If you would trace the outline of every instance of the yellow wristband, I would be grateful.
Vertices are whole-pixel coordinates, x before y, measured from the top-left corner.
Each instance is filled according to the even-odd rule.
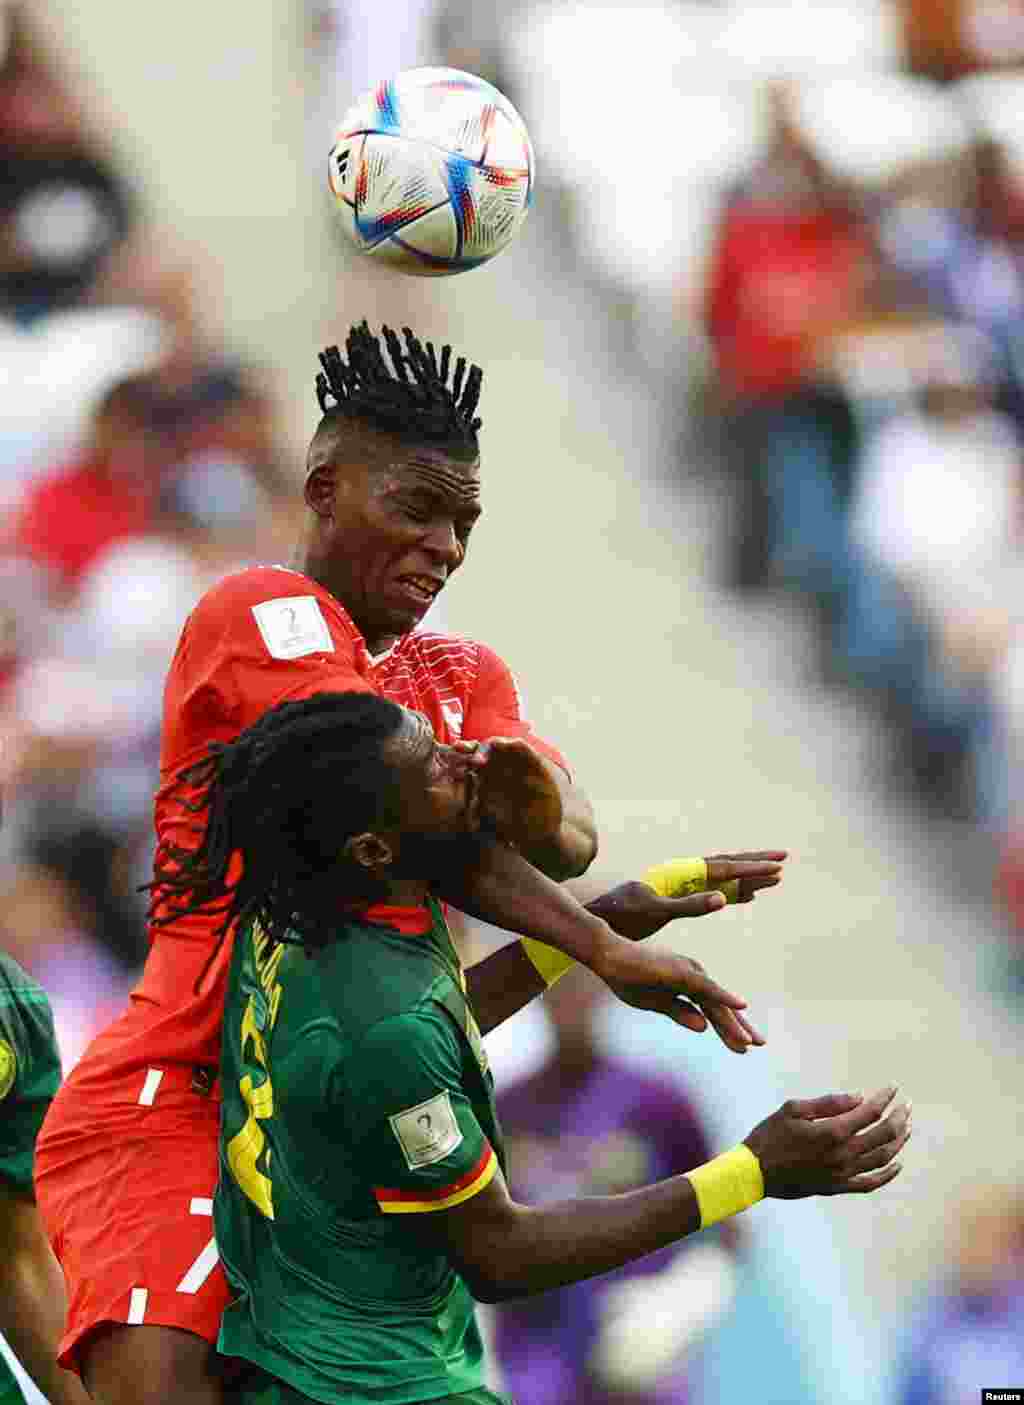
[[[706,1228],[726,1218],[741,1212],[764,1198],[764,1183],[759,1161],[747,1146],[742,1144],[685,1174],[695,1190],[701,1218],[701,1227]]]
[[[683,897],[706,891],[708,879],[706,861],[702,858],[687,858],[668,861],[650,868],[642,876],[642,881],[662,897]],[[729,903],[737,902],[739,894],[739,881],[734,879],[724,882],[714,890],[722,892]]]
[[[576,964],[574,959],[558,949],[531,938],[524,937],[519,940],[523,951],[545,983],[548,988]]]

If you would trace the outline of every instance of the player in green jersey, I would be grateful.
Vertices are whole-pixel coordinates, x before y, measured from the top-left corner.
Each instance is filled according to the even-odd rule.
[[[0,950],[0,1330],[32,1379],[53,1405],[86,1405],[88,1398],[78,1380],[56,1366],[56,1346],[63,1328],[65,1301],[63,1277],[39,1223],[33,1191],[34,1147],[39,1128],[60,1082],[61,1069],[50,1006],[44,990],[10,957]],[[0,1357],[0,1405],[23,1405],[23,1396],[12,1371]]]
[[[223,1318],[220,1347],[252,1368],[239,1389],[245,1405],[408,1405],[420,1401],[495,1402],[487,1388],[472,1301],[536,1292],[614,1268],[745,1208],[760,1198],[875,1190],[897,1174],[896,1155],[910,1133],[906,1106],[884,1114],[895,1090],[787,1104],[752,1132],[746,1143],[694,1172],[627,1194],[532,1208],[512,1203],[503,1179],[501,1138],[480,1027],[529,997],[528,980],[487,1010],[472,1007],[472,972],[463,972],[431,889],[438,874],[449,876],[479,832],[487,769],[475,770],[471,750],[440,746],[424,718],[375,696],[324,693],[307,701],[280,705],[189,773],[193,807],[209,810],[198,848],[157,863],[156,900],[219,909],[226,929],[237,922],[223,1033],[221,1173],[215,1204],[216,1240],[236,1297]]]

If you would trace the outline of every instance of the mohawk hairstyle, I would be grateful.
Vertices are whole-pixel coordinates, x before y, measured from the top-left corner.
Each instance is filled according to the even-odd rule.
[[[386,429],[431,440],[463,443],[474,447],[481,420],[475,415],[481,391],[482,369],[476,365],[467,366],[465,357],[457,357],[449,387],[452,347],[444,344],[439,359],[431,341],[424,347],[409,327],[403,328],[405,348],[394,330],[384,325],[382,333],[392,365],[385,360],[378,337],[372,335],[366,320],[350,329],[346,341],[347,362],[336,345],[326,348],[319,357],[322,368],[316,379],[316,395],[323,414],[339,411],[368,419]]]

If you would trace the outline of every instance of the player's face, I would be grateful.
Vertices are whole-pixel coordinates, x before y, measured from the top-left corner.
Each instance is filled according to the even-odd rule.
[[[472,768],[468,752],[438,743],[428,720],[420,714],[407,711],[399,732],[387,743],[387,757],[396,767],[399,777],[400,830],[403,837],[403,848],[411,847],[404,841],[414,836],[430,840],[447,838],[475,832],[479,825],[477,772]]]
[[[336,473],[333,531],[329,548],[329,587],[347,608],[375,654],[418,625],[443,587],[464,561],[471,532],[481,512],[479,461],[463,462],[438,449],[405,445],[393,440],[391,451],[360,470],[339,469]]]

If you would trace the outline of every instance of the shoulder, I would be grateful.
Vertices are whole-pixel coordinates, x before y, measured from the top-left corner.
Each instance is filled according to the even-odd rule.
[[[346,1026],[344,1046],[337,1068],[344,1085],[363,1102],[395,1097],[400,1100],[423,1086],[425,1081],[438,1086],[462,1087],[465,1063],[458,1033],[451,1017],[440,1005],[427,999],[409,1004],[408,1008],[381,1014],[358,1029]]]
[[[227,574],[206,591],[195,609],[211,611],[243,608],[267,599],[312,595],[316,598],[331,601],[332,597],[315,582],[301,573],[279,565],[262,565],[247,567]]]
[[[367,1040],[376,1029],[375,1039],[383,1039],[392,1027],[389,1022],[408,1018],[433,1022],[436,998],[445,995],[452,983],[432,947],[418,938],[405,937],[384,928],[353,923],[338,937],[311,957],[327,1006],[353,1040]]]
[[[215,633],[223,633],[242,621],[247,629],[254,623],[263,631],[277,614],[298,607],[305,613],[301,623],[315,626],[318,621],[326,621],[332,632],[339,629],[346,635],[354,638],[357,632],[347,611],[329,592],[307,576],[282,566],[256,566],[234,572],[219,580],[202,596],[189,617],[188,626],[193,631],[207,629]]]

